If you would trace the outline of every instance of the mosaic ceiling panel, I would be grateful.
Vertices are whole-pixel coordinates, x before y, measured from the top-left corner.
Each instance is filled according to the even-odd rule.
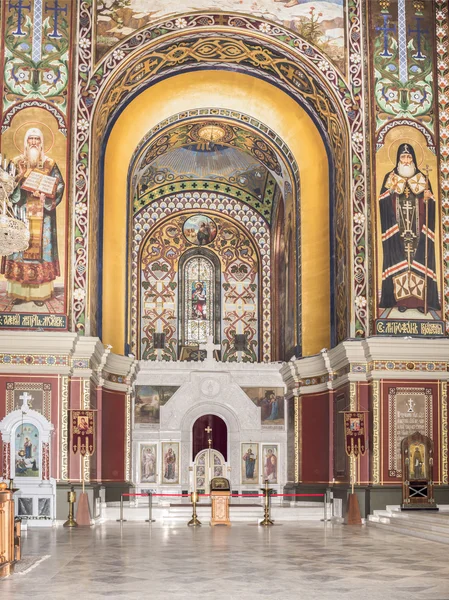
[[[134,199],[134,212],[139,211],[150,202],[176,191],[201,190],[222,191],[250,205],[270,223],[274,200],[277,196],[278,186],[268,170],[249,154],[234,148],[217,145],[212,148],[199,150],[197,146],[177,149],[157,158],[140,174]]]
[[[225,12],[247,14],[266,19],[290,29],[325,52],[331,60],[344,71],[345,59],[345,0],[222,0],[218,3],[211,0],[190,0],[182,3],[182,12],[217,10]],[[126,37],[134,33],[139,29],[165,18],[180,14],[180,3],[167,0],[97,0],[97,60],[101,59],[109,50]],[[186,24],[181,16],[176,23],[181,30]],[[267,32],[273,27],[267,24]]]

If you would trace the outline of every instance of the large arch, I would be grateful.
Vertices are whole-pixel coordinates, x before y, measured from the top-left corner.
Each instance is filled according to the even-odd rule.
[[[77,113],[77,158],[74,218],[74,243],[76,258],[73,273],[73,326],[80,332],[96,330],[94,293],[89,294],[93,304],[89,307],[87,290],[95,293],[97,256],[95,247],[91,245],[87,256],[89,227],[92,238],[98,237],[99,220],[95,216],[97,212],[99,153],[104,133],[130,99],[148,86],[177,73],[211,68],[246,72],[270,82],[284,90],[307,110],[325,138],[330,140],[333,154],[340,164],[333,182],[337,191],[337,205],[334,213],[336,281],[337,342],[348,335],[363,337],[368,332],[368,322],[366,260],[366,163],[364,119],[359,93],[363,82],[363,64],[361,60],[360,9],[358,5],[352,10],[349,30],[351,54],[348,83],[322,53],[289,30],[279,27],[267,27],[251,17],[225,14],[187,14],[181,31],[172,19],[146,27],[123,41],[97,65],[93,66],[90,46],[80,49]],[[87,4],[81,7],[80,36],[90,35],[92,10]],[[352,231],[352,254],[348,257],[345,248],[354,214],[357,225]],[[91,207],[93,220],[86,216],[86,203]],[[90,140],[89,128],[94,132]]]
[[[246,107],[245,112],[262,121],[282,138],[290,149],[301,173],[301,194],[303,199],[301,208],[302,232],[302,320],[303,354],[313,354],[330,343],[330,298],[329,236],[322,233],[329,230],[329,176],[326,149],[319,132],[312,120],[296,102],[279,89],[259,79],[241,73],[202,71],[178,75],[158,83],[139,94],[120,114],[110,133],[105,153],[104,188],[104,230],[108,231],[103,247],[103,340],[117,348],[124,347],[126,325],[125,321],[126,245],[126,200],[128,193],[128,166],[145,132],[169,116],[201,105],[201,98],[207,98],[207,105],[225,106],[229,109],[241,112],[242,107]],[[248,108],[248,97],[252,101]]]

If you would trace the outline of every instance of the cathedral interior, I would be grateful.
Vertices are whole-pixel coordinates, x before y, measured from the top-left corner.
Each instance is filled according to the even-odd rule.
[[[449,0],[193,0],[188,4],[156,0],[5,0],[0,7],[1,88],[0,201],[0,590],[23,599],[40,583],[36,598],[67,598],[82,591],[92,598],[145,598],[145,581],[153,582],[154,598],[225,597],[217,582],[229,581],[229,598],[284,598],[303,587],[305,598],[355,598],[356,580],[338,573],[351,545],[357,557],[353,577],[367,577],[367,597],[409,598],[412,587],[442,599],[448,575],[441,544],[449,544],[448,383],[449,373]],[[240,564],[250,546],[256,554],[254,587],[240,591],[247,574]],[[179,582],[168,592],[163,574],[170,556],[180,568]],[[411,547],[406,534],[420,547],[407,567],[394,561]],[[129,565],[149,539],[156,580],[142,556]],[[202,580],[186,575],[202,570],[202,559],[211,562]],[[263,553],[271,551],[276,558],[266,574]],[[266,529],[242,529],[261,520]],[[223,548],[233,556],[225,570]],[[423,573],[411,575],[418,558]],[[332,591],[332,582],[340,579],[341,591]],[[372,560],[372,573],[362,570]]]

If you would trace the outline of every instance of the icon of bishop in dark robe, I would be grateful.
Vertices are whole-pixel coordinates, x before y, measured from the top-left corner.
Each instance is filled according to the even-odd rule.
[[[394,170],[385,176],[379,199],[383,254],[382,285],[381,299],[379,305],[382,309],[397,307],[400,313],[412,308],[424,313],[426,300],[429,309],[440,310],[440,302],[438,296],[435,253],[435,226],[436,204],[429,180],[417,167],[415,151],[411,144],[404,143],[399,146]]]

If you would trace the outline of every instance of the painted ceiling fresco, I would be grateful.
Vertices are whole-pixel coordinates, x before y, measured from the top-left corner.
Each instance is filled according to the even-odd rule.
[[[135,198],[135,211],[141,210],[149,202],[161,197],[166,193],[173,193],[179,186],[180,190],[208,189],[225,192],[251,206],[270,223],[274,203],[280,192],[275,180],[267,169],[251,155],[236,148],[214,145],[213,149],[199,150],[197,146],[178,148],[162,156],[157,157],[139,176]]]
[[[181,3],[168,0],[97,0],[97,59],[101,58],[111,48],[121,40],[141,28],[165,18],[180,14],[181,5],[183,13],[198,11],[218,11],[247,14],[272,21],[290,29],[325,52],[340,68],[344,71],[345,43],[344,25],[345,13],[344,0],[222,0],[218,3],[211,0],[186,0]],[[186,24],[181,17],[176,25],[180,28],[184,28]]]

